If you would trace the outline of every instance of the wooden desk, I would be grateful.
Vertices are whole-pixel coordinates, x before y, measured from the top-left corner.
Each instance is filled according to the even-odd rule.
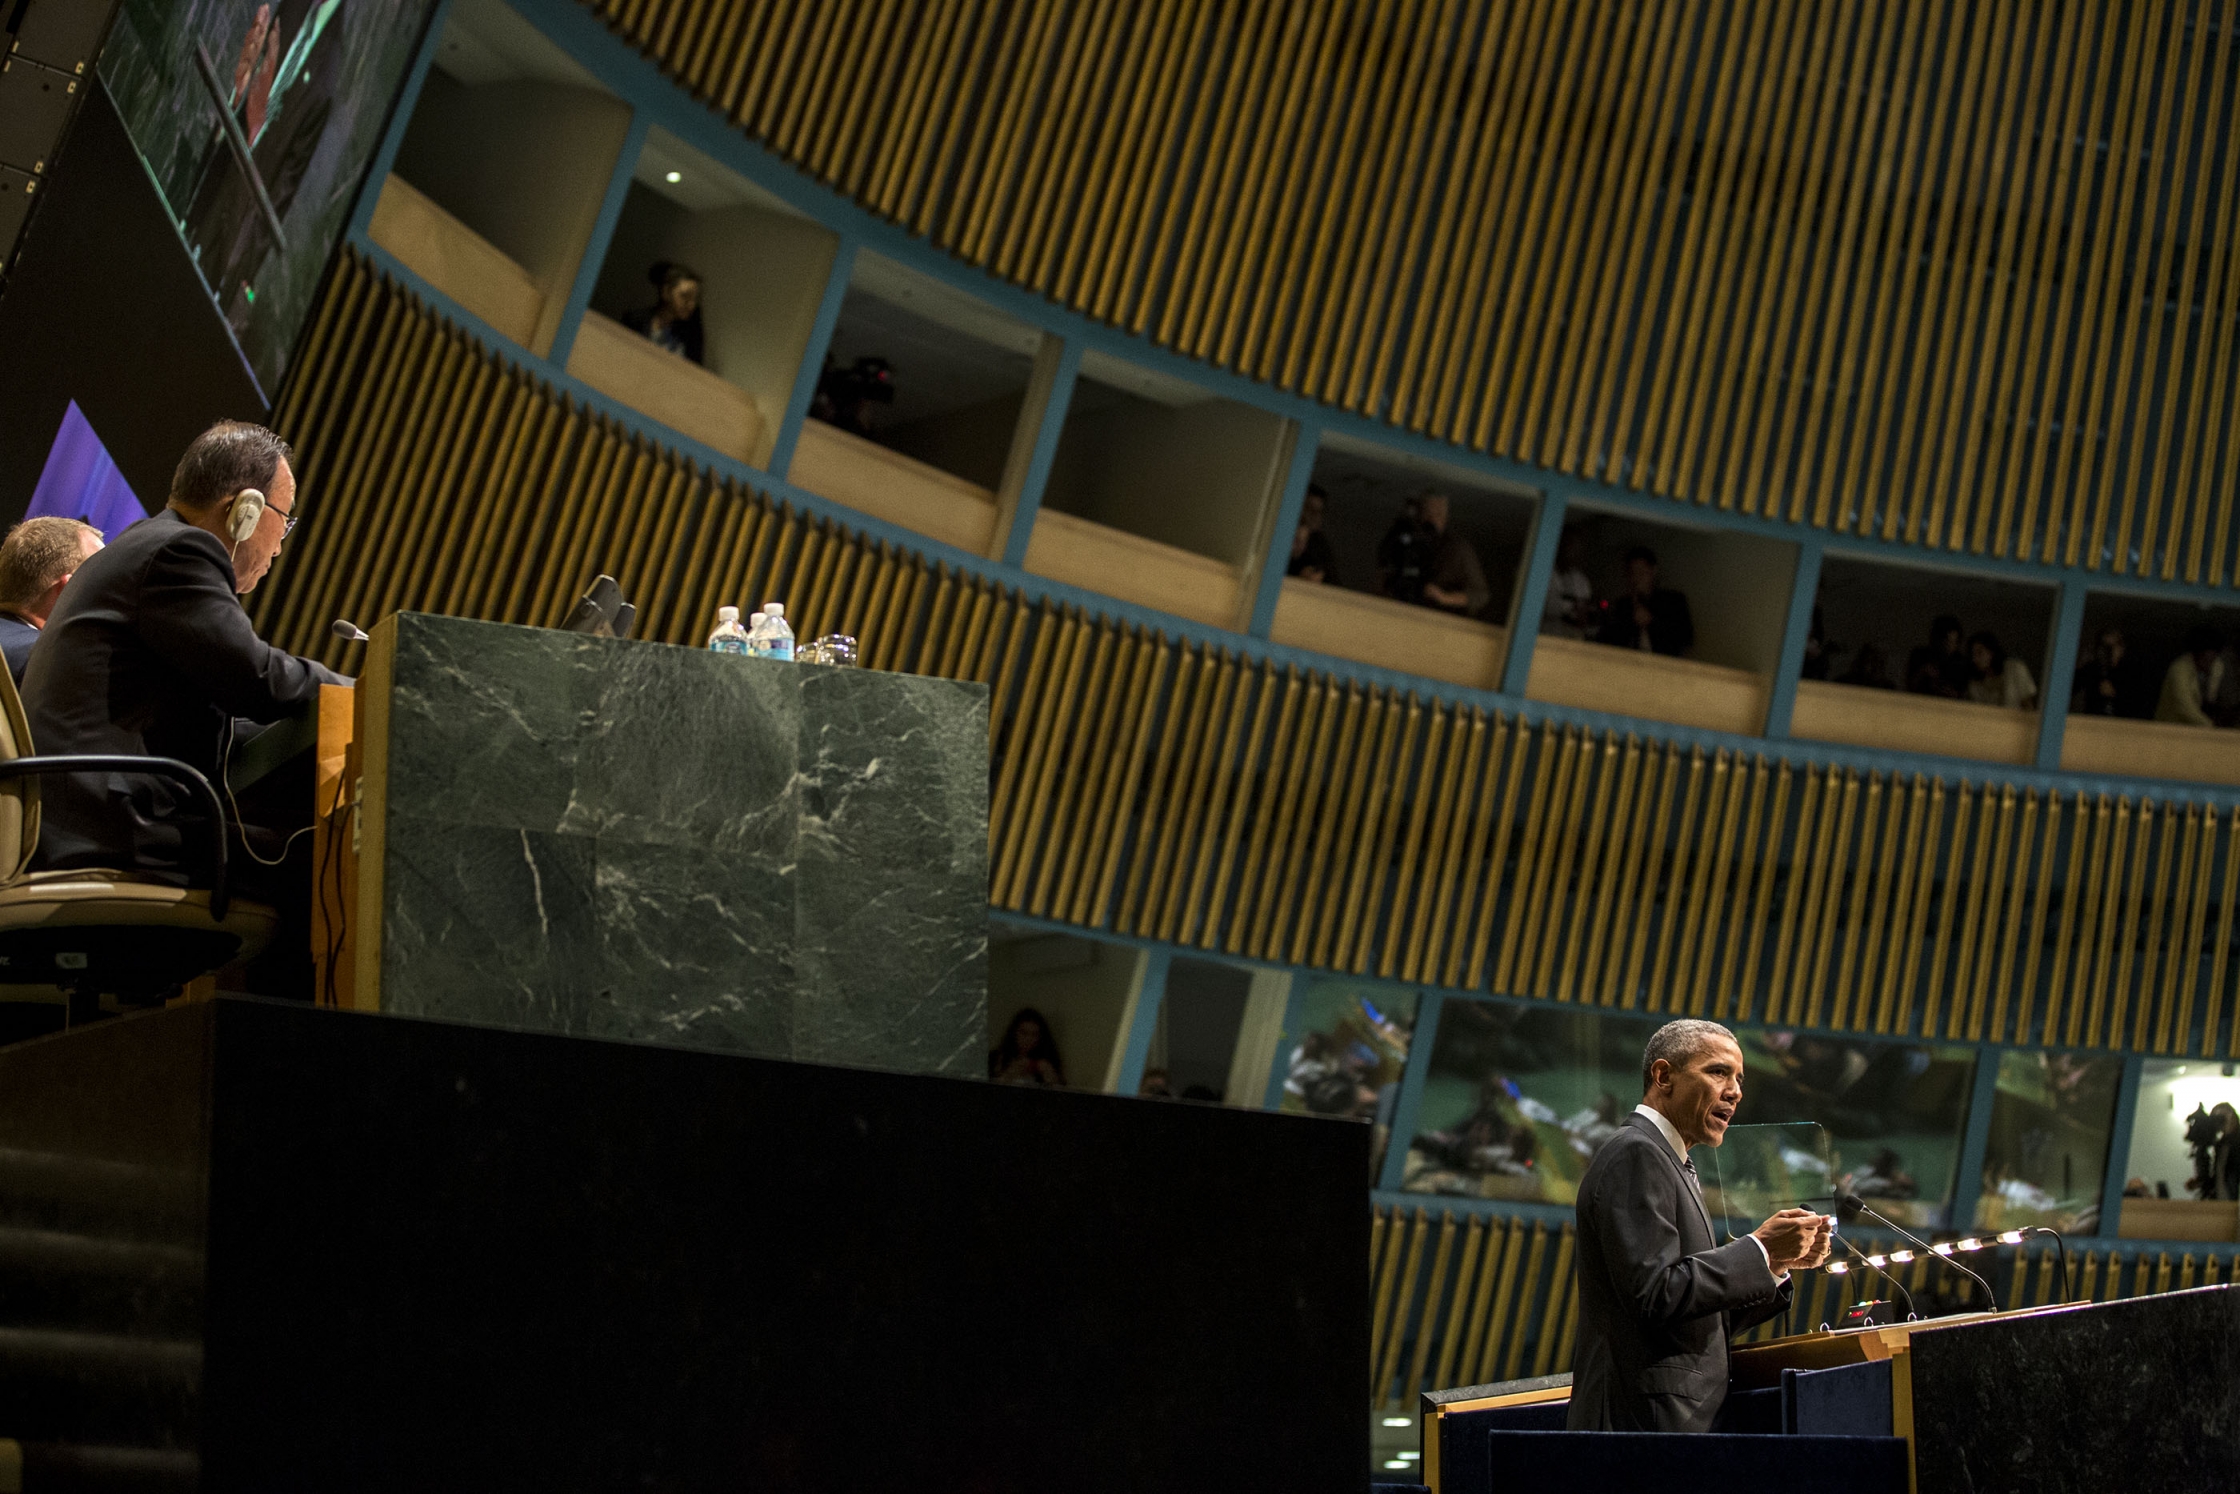
[[[346,1007],[354,1006],[349,913],[356,895],[355,814],[358,770],[357,691],[349,686],[322,686],[315,717],[314,822],[313,845],[314,893],[310,928],[317,1004]]]

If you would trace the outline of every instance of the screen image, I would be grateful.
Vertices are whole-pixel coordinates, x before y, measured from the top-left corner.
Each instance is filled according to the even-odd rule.
[[[272,399],[387,119],[389,108],[422,33],[431,0],[124,0],[98,71],[193,266],[267,401]]]

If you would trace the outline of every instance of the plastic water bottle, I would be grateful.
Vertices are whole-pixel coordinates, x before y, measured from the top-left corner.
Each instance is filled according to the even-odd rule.
[[[709,635],[708,646],[712,651],[729,654],[745,655],[750,651],[749,634],[739,621],[739,609],[732,605],[719,606],[717,627]]]
[[[793,663],[795,656],[795,641],[793,633],[785,619],[783,603],[771,602],[765,605],[749,640],[749,650],[761,657]]]

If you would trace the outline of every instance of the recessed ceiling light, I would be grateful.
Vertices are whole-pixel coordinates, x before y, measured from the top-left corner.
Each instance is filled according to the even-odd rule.
[[[1393,1460],[1385,1463],[1384,1466],[1387,1470],[1406,1470],[1410,1466],[1407,1462],[1398,1460]]]
[[[679,183],[682,179],[682,175],[680,171],[673,170],[666,174],[666,181],[672,184]]]
[[[1413,1425],[1412,1419],[1405,1417],[1385,1417],[1382,1423],[1387,1428],[1404,1428]]]

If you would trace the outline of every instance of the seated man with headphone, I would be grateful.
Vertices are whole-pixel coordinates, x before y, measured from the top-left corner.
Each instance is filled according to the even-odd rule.
[[[41,754],[121,754],[171,757],[197,768],[223,793],[224,761],[241,720],[267,724],[315,702],[320,684],[348,682],[319,664],[278,650],[259,639],[239,598],[264,578],[294,523],[295,484],[286,443],[262,426],[227,420],[193,441],[176,470],[166,508],[131,527],[77,569],[33,647],[21,688],[34,745]],[[208,828],[178,791],[159,778],[78,773],[44,780],[38,868],[96,867],[153,874],[182,882],[200,871]],[[281,944],[302,940],[310,896],[307,856],[281,868],[291,837],[237,824],[230,838],[233,883],[243,895],[281,907]]]

